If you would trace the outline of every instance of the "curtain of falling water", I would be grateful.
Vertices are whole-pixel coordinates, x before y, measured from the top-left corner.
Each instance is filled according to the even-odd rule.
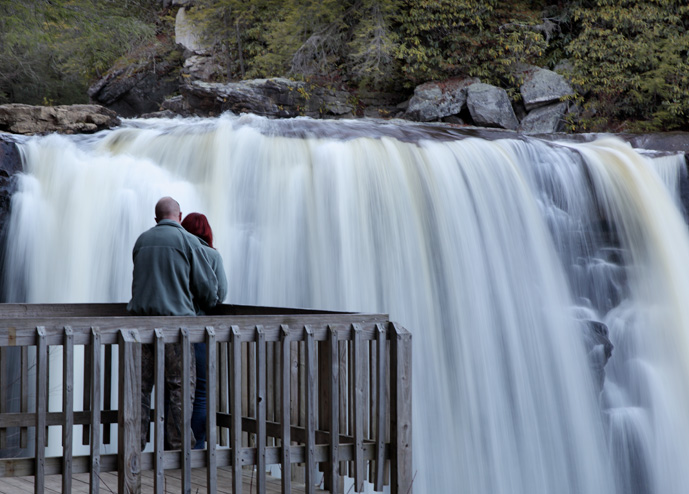
[[[170,194],[179,200],[184,213],[199,211],[207,214],[231,284],[226,302],[389,313],[414,334],[414,455],[416,492],[504,494],[683,492],[689,484],[680,462],[689,439],[681,416],[689,410],[684,390],[687,323],[681,297],[689,291],[680,275],[689,251],[686,229],[671,196],[678,163],[669,159],[661,176],[651,163],[616,141],[569,146],[517,141],[401,139],[366,124],[335,138],[336,124],[308,124],[319,135],[305,137],[299,121],[275,122],[249,117],[225,117],[217,120],[130,122],[125,128],[87,138],[45,137],[23,146],[27,174],[14,197],[8,260],[4,273],[10,299],[34,302],[71,302],[128,301],[131,279],[131,248],[138,234],[153,225],[153,206],[159,197]],[[607,322],[616,348],[599,401],[583,344],[581,318]]]

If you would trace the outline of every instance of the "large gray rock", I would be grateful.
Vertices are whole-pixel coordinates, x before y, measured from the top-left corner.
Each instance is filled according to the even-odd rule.
[[[50,106],[36,106],[21,104],[0,105],[0,131],[5,131],[17,134],[40,134],[56,132],[66,134],[91,133],[110,128],[120,125],[120,121],[116,113],[99,105],[72,105]]]
[[[143,114],[157,111],[165,98],[179,91],[179,75],[182,61],[171,52],[157,54],[154,58],[141,61],[123,68],[118,68],[109,72],[88,89],[88,94],[92,102],[100,104],[115,111],[125,117],[135,117]]]
[[[476,83],[469,86],[467,90],[467,105],[474,123],[479,126],[496,127],[507,129],[514,130],[518,127],[519,123],[516,117],[508,96],[505,90],[488,84],[480,83]]]
[[[177,13],[175,21],[175,39],[176,43],[197,54],[205,54],[209,52],[211,48],[203,40],[200,28],[189,18],[185,7],[181,7]]]
[[[285,117],[308,116],[316,118],[350,118],[354,116],[355,107],[350,103],[351,96],[349,93],[322,87],[312,86],[307,83],[280,78],[258,79],[226,84],[195,81],[182,86],[182,93],[186,101],[186,107],[198,115],[217,115],[225,111],[236,113],[253,113],[259,115],[273,117]]]
[[[409,102],[405,117],[411,120],[425,122],[439,120],[445,117],[459,114],[466,102],[466,92],[469,85],[481,82],[476,78],[468,78],[466,79],[452,79],[441,82],[430,82],[417,86],[414,91],[414,95]]]
[[[574,94],[573,89],[563,76],[549,70],[536,67],[533,67],[523,72],[524,80],[520,90],[525,107],[529,111],[535,108],[551,104],[560,101],[561,98]]]
[[[528,113],[522,120],[518,129],[527,134],[546,134],[563,131],[564,125],[564,119],[567,109],[567,104],[564,102],[537,108]]]

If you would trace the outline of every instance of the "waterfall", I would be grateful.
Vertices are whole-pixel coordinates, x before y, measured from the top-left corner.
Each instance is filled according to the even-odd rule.
[[[689,490],[689,473],[683,464],[689,443],[689,403],[688,280],[689,237],[677,197],[683,157],[647,158],[616,138],[578,144],[536,140],[463,138],[412,125],[364,122],[321,122],[305,119],[273,121],[258,117],[225,115],[217,119],[128,120],[118,129],[89,136],[35,137],[20,147],[26,167],[13,198],[4,279],[8,301],[47,302],[126,302],[130,296],[133,244],[139,234],[154,224],[153,204],[167,194],[179,200],[184,214],[198,210],[208,217],[229,278],[228,303],[387,313],[413,333],[414,490],[421,493],[524,494],[682,494]],[[595,326],[608,329],[614,349],[606,366],[602,344],[587,345],[587,329]]]

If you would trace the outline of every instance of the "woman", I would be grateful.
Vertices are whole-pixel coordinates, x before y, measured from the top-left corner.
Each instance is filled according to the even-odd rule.
[[[189,213],[181,223],[184,229],[198,237],[200,241],[205,247],[204,251],[209,259],[218,280],[218,300],[223,302],[227,293],[227,281],[221,255],[213,246],[213,237],[212,230],[205,215],[198,213]],[[196,343],[194,347],[196,359],[196,386],[194,404],[191,424],[196,442],[195,449],[205,449],[207,408],[206,404],[206,343]],[[201,310],[197,308],[197,314],[203,314]]]

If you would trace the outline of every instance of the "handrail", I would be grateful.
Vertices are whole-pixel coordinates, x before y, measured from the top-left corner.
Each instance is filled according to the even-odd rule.
[[[217,467],[233,468],[233,493],[241,493],[241,467],[256,465],[258,493],[265,492],[266,465],[282,465],[282,492],[291,492],[291,471],[296,464],[305,463],[306,492],[312,492],[319,466],[323,472],[325,485],[334,494],[342,491],[341,476],[353,477],[355,491],[362,492],[366,480],[379,492],[390,474],[391,493],[411,493],[411,334],[384,315],[224,305],[215,314],[196,317],[127,316],[123,304],[0,304],[0,364],[13,352],[21,352],[22,405],[19,411],[1,405],[8,397],[0,395],[0,451],[8,444],[7,429],[19,428],[25,451],[33,449],[32,455],[21,458],[0,458],[0,476],[35,475],[35,492],[41,492],[45,475],[60,473],[63,477],[63,492],[69,492],[72,473],[91,472],[92,492],[100,471],[119,471],[119,492],[141,492],[141,470],[155,469],[156,492],[162,492],[165,469],[182,468],[182,492],[190,492],[191,467],[207,467],[207,492],[217,491]],[[139,363],[142,345],[153,344],[159,369],[155,377],[155,390],[164,390],[162,364],[165,343],[181,343],[184,359],[190,358],[193,343],[206,342],[209,407],[207,422],[208,444],[206,450],[190,450],[190,429],[186,426],[183,451],[162,451],[162,394],[153,397],[154,451],[142,453],[139,446],[141,372]],[[89,455],[74,455],[69,446],[62,449],[63,458],[44,457],[48,426],[62,425],[64,443],[71,446],[74,425],[83,425],[82,443],[90,445]],[[99,444],[110,442],[108,426],[101,431],[100,424],[118,423],[117,454],[102,453]],[[58,412],[48,410],[47,388],[64,381],[64,389]],[[64,358],[61,372],[49,367],[47,347],[62,346]],[[82,410],[75,411],[74,376],[83,376]],[[93,405],[117,391],[118,409]],[[74,359],[76,346],[84,349],[83,373],[74,373],[82,365]],[[27,362],[30,353],[35,354],[37,373],[29,378]],[[117,363],[118,383],[110,373],[108,355]],[[35,403],[31,411],[25,395],[34,385]],[[189,423],[191,405],[186,402],[182,420]],[[33,448],[27,448],[28,430],[34,430]],[[0,384],[10,370],[0,365]],[[183,382],[189,382],[189,366],[184,366]],[[105,389],[99,385],[104,374]],[[112,355],[115,344],[119,355]]]

